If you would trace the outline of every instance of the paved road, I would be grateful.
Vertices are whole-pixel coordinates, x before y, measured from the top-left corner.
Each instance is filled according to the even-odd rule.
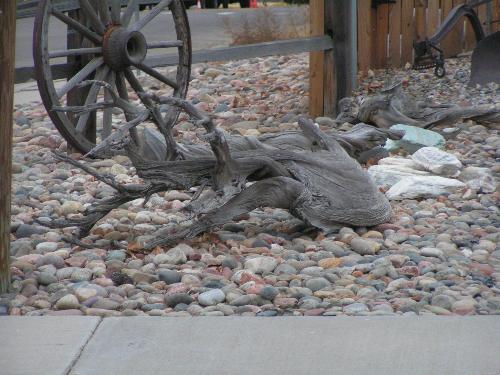
[[[230,43],[231,39],[224,24],[226,19],[238,28],[240,18],[245,15],[250,18],[259,13],[252,9],[235,9],[201,10],[194,9],[188,11],[192,37],[193,50],[226,46]],[[32,33],[34,18],[26,18],[17,21],[16,47],[16,67],[25,66],[32,66]],[[144,31],[148,40],[155,41],[176,39],[174,32],[173,22],[170,12],[162,12]],[[57,20],[50,23],[49,32],[50,50],[65,49],[66,43],[66,26]],[[269,9],[278,20],[285,21],[293,14],[293,8],[283,7]],[[162,50],[155,50],[162,54]]]

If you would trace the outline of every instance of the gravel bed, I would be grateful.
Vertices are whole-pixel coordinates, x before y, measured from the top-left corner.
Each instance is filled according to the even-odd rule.
[[[471,175],[460,190],[427,198],[392,200],[394,216],[391,222],[371,228],[345,228],[328,237],[308,227],[284,210],[267,208],[253,211],[238,222],[227,224],[210,233],[171,248],[157,248],[148,254],[141,247],[161,226],[183,224],[187,216],[181,211],[193,192],[173,191],[155,195],[144,205],[142,200],[136,200],[113,211],[83,240],[88,246],[74,245],[62,240],[72,229],[54,230],[43,225],[56,218],[78,216],[94,199],[109,196],[111,189],[71,166],[53,160],[51,149],[66,150],[66,144],[52,124],[40,102],[15,108],[11,245],[13,282],[12,293],[0,297],[0,315],[194,316],[250,315],[255,316],[299,315],[467,315],[500,313],[499,178],[500,137],[498,130],[471,123],[456,124],[457,132],[446,141],[444,150],[460,160],[462,172]],[[308,112],[308,55],[263,58],[219,64],[194,65],[189,95],[199,107],[213,113],[219,126],[231,132],[244,135],[255,135],[297,128],[297,116]],[[467,88],[468,59],[448,60],[448,76],[440,81],[430,73],[405,70],[371,72],[361,82],[359,94],[377,91],[383,86],[386,74],[403,79],[409,93],[443,103],[479,104],[500,102],[500,90],[494,84],[484,88]],[[92,161],[91,165],[100,171],[113,174],[119,182],[140,182],[126,156],[117,156],[109,159]],[[180,142],[200,142],[199,137],[204,132],[180,117],[176,136]],[[410,161],[410,156],[401,152],[396,156]],[[324,126],[329,126],[329,119],[317,119]],[[161,87],[155,87],[159,94],[165,93]]]

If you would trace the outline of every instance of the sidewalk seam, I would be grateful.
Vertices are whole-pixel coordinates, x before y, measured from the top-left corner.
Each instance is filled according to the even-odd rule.
[[[88,338],[83,345],[76,356],[75,357],[71,362],[67,370],[64,375],[69,375],[73,368],[80,358],[84,350],[92,338],[102,322],[104,318],[100,317],[100,318],[94,329],[92,331]]]

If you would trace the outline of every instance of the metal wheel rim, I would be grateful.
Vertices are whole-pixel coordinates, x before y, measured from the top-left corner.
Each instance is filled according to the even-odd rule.
[[[85,154],[97,145],[89,141],[82,133],[77,131],[74,123],[65,112],[58,112],[52,111],[53,107],[61,105],[64,98],[60,98],[54,85],[50,68],[50,59],[48,45],[48,29],[50,17],[54,17],[51,10],[52,6],[52,0],[40,0],[36,14],[33,35],[33,54],[36,78],[42,101],[50,118],[68,144]],[[185,9],[182,0],[170,0],[168,7],[173,17],[177,39],[182,41],[182,46],[176,47],[179,60],[177,67],[176,80],[178,87],[173,90],[173,96],[185,98],[187,93],[191,64],[191,45],[189,25]],[[172,127],[177,119],[180,112],[178,108],[170,107],[164,116],[162,126],[167,127]],[[137,0],[129,0],[128,6],[132,4]],[[127,11],[124,7],[121,16]],[[80,5],[85,1],[89,0],[80,0]],[[93,56],[102,56],[102,53]],[[130,25],[135,24],[131,21]],[[155,124],[160,127],[159,123]],[[108,66],[104,64],[100,66]]]

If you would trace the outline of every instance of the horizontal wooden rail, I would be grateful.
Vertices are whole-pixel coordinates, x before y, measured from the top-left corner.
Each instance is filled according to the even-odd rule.
[[[193,63],[199,63],[217,61],[237,60],[276,55],[283,55],[326,50],[334,48],[332,40],[329,36],[320,36],[305,38],[275,41],[262,43],[212,49],[193,51],[192,60]],[[155,56],[146,60],[146,64],[152,67],[171,66],[177,65],[178,61],[177,55],[170,54],[168,55]],[[51,66],[53,80],[66,78],[71,74],[73,70],[71,65],[66,63],[56,64]],[[22,83],[34,78],[34,67],[20,67],[16,69],[15,83]]]

